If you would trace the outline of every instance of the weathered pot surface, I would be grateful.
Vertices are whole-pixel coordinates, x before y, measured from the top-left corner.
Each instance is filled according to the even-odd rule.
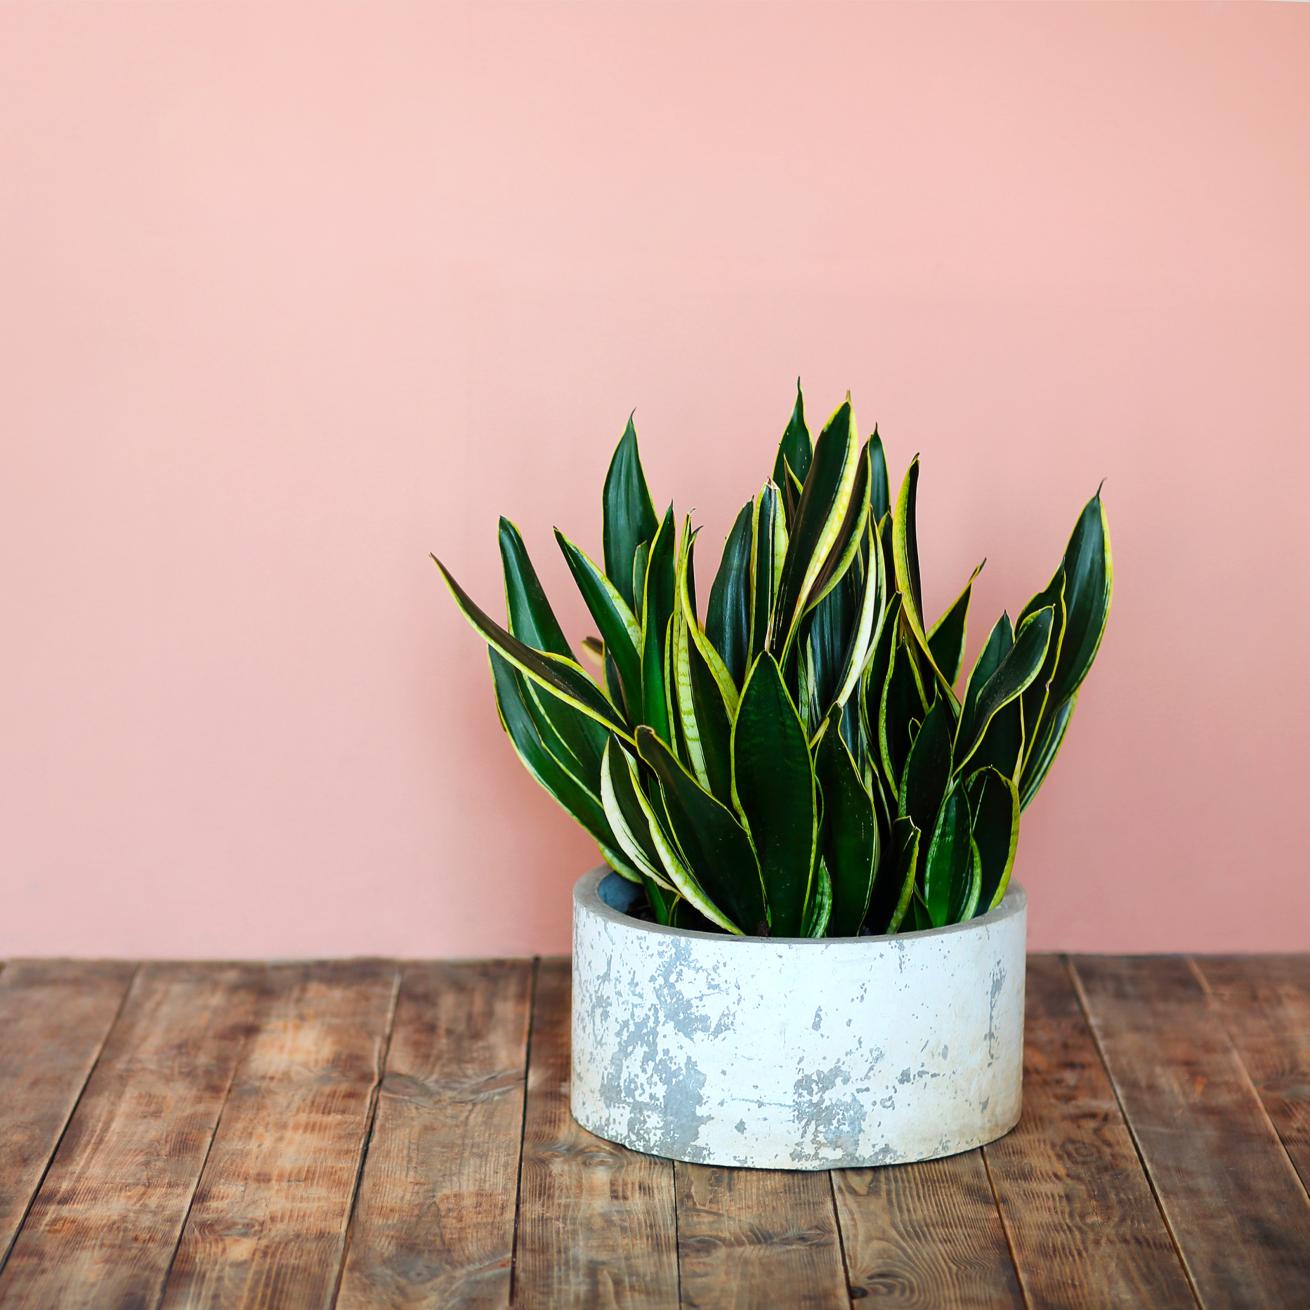
[[[596,1135],[643,1152],[690,1162],[763,1168],[818,1169],[873,1166],[934,1158],[968,1150],[1004,1135],[1018,1122],[1021,1096],[1026,915],[1026,893],[1013,884],[1000,907],[967,923],[895,936],[818,939],[747,938],[661,927],[621,913],[626,884],[603,868],[584,875],[574,888],[571,1106],[576,1121]]]

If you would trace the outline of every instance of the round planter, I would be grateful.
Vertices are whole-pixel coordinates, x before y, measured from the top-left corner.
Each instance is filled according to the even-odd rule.
[[[821,939],[747,938],[662,927],[623,914],[636,889],[601,868],[584,875],[574,888],[571,1108],[577,1123],[601,1137],[639,1151],[690,1162],[763,1168],[818,1169],[873,1166],[935,1158],[971,1149],[1004,1135],[1020,1118],[1026,916],[1026,893],[1014,884],[998,908],[965,924],[893,936]]]

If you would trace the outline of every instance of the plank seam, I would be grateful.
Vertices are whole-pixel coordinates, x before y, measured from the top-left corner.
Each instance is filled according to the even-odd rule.
[[[526,1123],[528,1112],[528,1082],[531,1066],[532,1039],[537,1019],[537,989],[541,957],[534,956],[532,962],[528,1008],[528,1018],[523,1067],[523,1091],[518,1166],[516,1173],[516,1182],[509,1282],[507,1297],[509,1305],[514,1305],[517,1289],[517,1266],[524,1165],[524,1151],[526,1136]]]
[[[1198,1307],[1205,1307],[1199,1289],[1158,1190],[1157,1184],[1147,1163],[1135,1128],[1123,1102],[1118,1085],[1102,1043],[1077,967],[1071,955],[1065,954],[1062,958],[1068,973],[1099,1059],[1103,1067],[1152,1196]]]
[[[1247,1065],[1240,1048],[1234,1039],[1228,1017],[1227,1007],[1219,1003],[1195,957],[1187,955],[1186,959],[1190,970],[1200,986],[1206,999],[1207,1009],[1218,1017],[1225,1038],[1235,1058],[1243,1076],[1281,1148],[1291,1171],[1310,1203],[1310,1187],[1302,1176],[1273,1117],[1265,1104],[1264,1098]]]
[[[335,1310],[340,1293],[352,1237],[357,1206],[376,1120],[381,1084],[385,1076],[395,1021],[405,970],[399,962],[393,961],[393,983],[382,1041],[379,1048],[361,1143],[357,1167],[338,1259],[338,1264],[331,1296],[327,1305]]]
[[[986,1146],[982,1146],[979,1151],[997,1215],[1004,1237],[1019,1291],[1025,1306],[1032,1310],[1033,1301],[1025,1281],[1010,1227],[1006,1220],[988,1158]]]
[[[81,1104],[88,1086],[100,1062],[107,1045],[121,1018],[141,971],[139,961],[134,967],[112,1019],[106,1029],[57,1138],[7,1247],[0,1255],[0,1275],[2,1275],[12,1252],[24,1229],[33,1207],[43,1188],[68,1131]]]
[[[832,1209],[846,1292],[847,1304],[853,1306],[854,1294],[846,1248],[835,1191],[834,1170],[826,1171],[829,1187],[829,1193]]]
[[[234,1057],[229,1077],[200,1166],[196,1175],[173,1249],[161,1282],[159,1296],[155,1304],[157,1309],[163,1305],[182,1242],[189,1224],[200,1182],[204,1175],[225,1112],[230,1101],[230,1094],[255,1032],[257,1026],[251,1025]]]

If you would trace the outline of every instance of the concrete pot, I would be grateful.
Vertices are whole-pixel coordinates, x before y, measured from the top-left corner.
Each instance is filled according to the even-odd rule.
[[[637,889],[601,868],[583,876],[574,888],[571,1108],[577,1123],[601,1137],[643,1152],[690,1162],[762,1168],[825,1169],[900,1163],[950,1155],[993,1141],[1013,1128],[1020,1114],[1027,896],[1013,884],[1000,907],[965,924],[887,937],[808,939],[743,938],[657,926],[623,913]]]

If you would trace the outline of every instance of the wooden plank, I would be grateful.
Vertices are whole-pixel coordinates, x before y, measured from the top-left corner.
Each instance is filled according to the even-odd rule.
[[[1223,1018],[1228,1033],[1305,1187],[1310,1191],[1310,954],[1295,955],[1197,958],[1192,962]]]
[[[1027,965],[1023,1117],[1016,1130],[983,1151],[1025,1292],[1032,1305],[1096,1309],[1112,1307],[1193,1307],[1196,1302],[1168,1230],[1153,1195],[1063,960],[1053,956],[1032,956]]]
[[[369,1310],[373,1307],[463,1307],[508,1305],[518,1165],[523,1118],[526,1049],[533,964],[527,960],[450,964],[410,964],[404,970],[383,1082],[355,1213],[338,1304],[344,1310]]]
[[[877,1298],[878,1304],[946,1310],[979,1310],[1024,1305],[981,1153],[975,1150],[948,1158],[907,1165],[833,1172],[832,1179],[853,1296]]]
[[[258,970],[236,967],[145,965],[137,976],[0,1278],[0,1302],[7,1307],[91,1307],[153,1305],[159,1295],[256,1003]]]
[[[0,1158],[4,1170],[0,1185],[0,1267],[5,1259],[99,1054],[130,983],[135,967],[124,962],[12,961],[0,974],[0,1031],[3,1053],[0,1063]]]
[[[568,1107],[570,1000],[569,963],[553,959],[539,965],[531,1035],[514,1280],[514,1305],[530,1307],[666,1307],[677,1304],[677,1260],[672,1165],[667,1161],[635,1153],[591,1135],[573,1122]]]
[[[826,1310],[849,1303],[830,1181],[827,1173],[763,1171],[676,1163],[674,1167],[682,1306],[706,1308],[785,1306],[792,1310]]]
[[[1310,1202],[1244,1069],[1187,961],[1180,958],[1077,957],[1073,962],[1076,979],[1101,1052],[1167,1220],[1202,1304],[1215,1306],[1258,1307],[1303,1305],[1310,1282]]]
[[[330,1303],[336,1287],[350,1211],[368,1134],[398,982],[396,965],[374,960],[280,966],[272,970],[270,999],[240,1061],[227,1104],[200,1181],[165,1290],[164,1306],[318,1308]]]

